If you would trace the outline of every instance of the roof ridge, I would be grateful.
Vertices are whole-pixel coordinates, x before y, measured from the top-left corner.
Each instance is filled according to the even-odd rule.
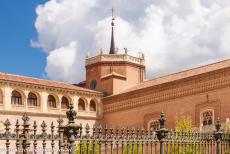
[[[25,78],[37,79],[38,80],[46,81],[59,83],[68,84],[72,85],[72,83],[66,82],[57,81],[46,79],[44,79],[36,77],[27,76],[18,74],[14,74],[2,72],[0,72],[0,74],[8,75],[13,76]]]
[[[15,74],[0,72],[0,81],[2,79],[10,81],[22,82],[23,83],[35,84],[40,85],[53,87],[60,88],[76,90],[92,92],[97,92],[98,94],[98,91],[96,91],[85,88],[71,84],[72,83],[64,82],[54,81],[46,79],[42,79],[40,78],[27,76]],[[26,81],[26,79],[30,79],[30,81]],[[14,77],[19,79],[12,79],[15,78]],[[36,82],[36,79],[38,83],[34,83]],[[2,74],[3,77],[1,77]],[[40,82],[42,83],[39,83]],[[52,85],[49,85],[50,84]]]
[[[151,83],[158,80],[158,81],[162,79],[163,80],[169,77],[175,76],[178,75],[185,73],[191,72],[195,70],[198,70],[204,68],[210,68],[212,66],[219,65],[217,64],[229,62],[230,64],[230,59],[228,58],[229,59],[220,60],[216,62],[207,64],[206,65],[202,65],[197,67],[192,67],[192,68],[180,71],[170,74],[169,74],[162,76],[151,79],[138,84],[136,84],[128,88],[127,88],[120,92],[113,95],[111,95],[111,97],[117,95],[132,91],[138,90],[142,88],[146,88],[151,86],[152,85],[147,85],[145,84]],[[213,70],[207,70],[204,72],[203,73],[212,72],[210,71],[216,70],[218,69],[211,69]],[[192,75],[188,75],[187,73],[187,77],[192,76],[198,75],[202,73],[196,73],[198,74]],[[187,78],[185,77],[181,77],[180,79]],[[224,68],[224,66],[220,68],[217,68],[219,69]],[[174,81],[173,79],[172,81]],[[165,83],[164,81],[163,83]]]

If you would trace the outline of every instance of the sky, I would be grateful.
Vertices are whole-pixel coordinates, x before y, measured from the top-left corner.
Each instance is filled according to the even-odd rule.
[[[85,79],[85,71],[84,62],[86,55],[94,56],[99,53],[100,47],[107,53],[109,48],[111,28],[110,24],[111,20],[111,7],[115,7],[115,44],[119,53],[124,53],[124,48],[128,48],[128,53],[132,55],[137,56],[140,52],[145,54],[145,61],[148,79],[172,73],[229,58],[230,56],[230,0],[140,0],[113,0],[109,1],[105,0],[48,0],[24,1],[2,0],[0,7],[0,20],[1,18],[0,39],[1,43],[0,47],[1,57],[0,71],[37,77],[60,81],[75,83],[79,82]]]
[[[0,5],[0,72],[15,74],[19,74],[23,75],[36,77],[43,78],[45,73],[44,69],[46,64],[46,56],[45,52],[41,52],[42,49],[36,48],[31,47],[30,40],[37,37],[37,33],[34,25],[36,18],[36,14],[35,9],[39,4],[43,4],[46,0],[33,0],[25,1],[5,0],[1,0]]]

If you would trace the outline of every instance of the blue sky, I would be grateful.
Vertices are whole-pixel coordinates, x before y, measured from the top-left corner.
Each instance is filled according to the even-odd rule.
[[[147,75],[147,79],[151,79],[155,77],[164,75],[230,58],[230,0],[172,0],[168,1],[158,0],[112,0],[108,1],[104,0],[19,0],[0,0],[0,72],[4,72],[49,79],[59,81],[77,83],[85,79],[85,57],[88,53],[92,56],[97,55],[101,47],[107,54],[109,49],[111,28],[110,24],[111,20],[111,13],[110,9],[113,5],[115,9],[115,46],[119,49],[118,53],[124,53],[123,48],[128,48],[129,54],[136,56],[139,51],[145,54],[145,62]],[[34,47],[31,47],[31,39]]]
[[[34,24],[36,17],[35,9],[37,5],[45,2],[45,0],[22,0],[24,1],[16,0],[1,0],[0,5],[0,72],[4,72],[8,73],[17,74],[42,78],[44,74],[44,70],[46,58],[46,54],[40,51],[43,49],[34,48],[30,46],[30,40],[36,38],[37,34],[35,29]]]

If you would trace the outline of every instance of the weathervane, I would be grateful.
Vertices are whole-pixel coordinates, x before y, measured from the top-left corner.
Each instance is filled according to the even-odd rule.
[[[113,6],[111,10],[112,14],[112,21],[111,25],[114,26],[114,22],[113,21],[115,20],[114,13],[114,9]]]

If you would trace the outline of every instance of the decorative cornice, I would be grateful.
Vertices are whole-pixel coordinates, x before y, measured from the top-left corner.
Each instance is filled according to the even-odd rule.
[[[137,91],[133,91],[119,95],[113,96],[115,97],[104,98],[102,101],[104,105],[104,112],[105,114],[118,111],[125,110],[148,104],[151,104],[169,100],[191,95],[199,93],[225,87],[230,85],[230,68],[227,68],[219,70],[187,78],[176,81],[171,82],[160,85],[153,86],[148,88],[139,90]]]
[[[0,84],[11,86],[23,88],[28,89],[36,89],[40,91],[47,90],[47,91],[51,91],[61,93],[68,93],[74,95],[74,94],[83,96],[94,97],[103,97],[103,94],[102,94],[98,92],[92,92],[80,90],[75,90],[64,88],[57,87],[47,86],[36,84],[20,82],[16,81],[2,80],[0,78]]]
[[[101,61],[103,62],[99,62],[91,64],[86,66],[86,68],[88,68],[96,66],[103,66],[112,65],[117,66],[122,65],[120,66],[128,65],[134,67],[145,68],[145,65],[138,64],[125,61],[113,61],[115,62],[111,61]]]

